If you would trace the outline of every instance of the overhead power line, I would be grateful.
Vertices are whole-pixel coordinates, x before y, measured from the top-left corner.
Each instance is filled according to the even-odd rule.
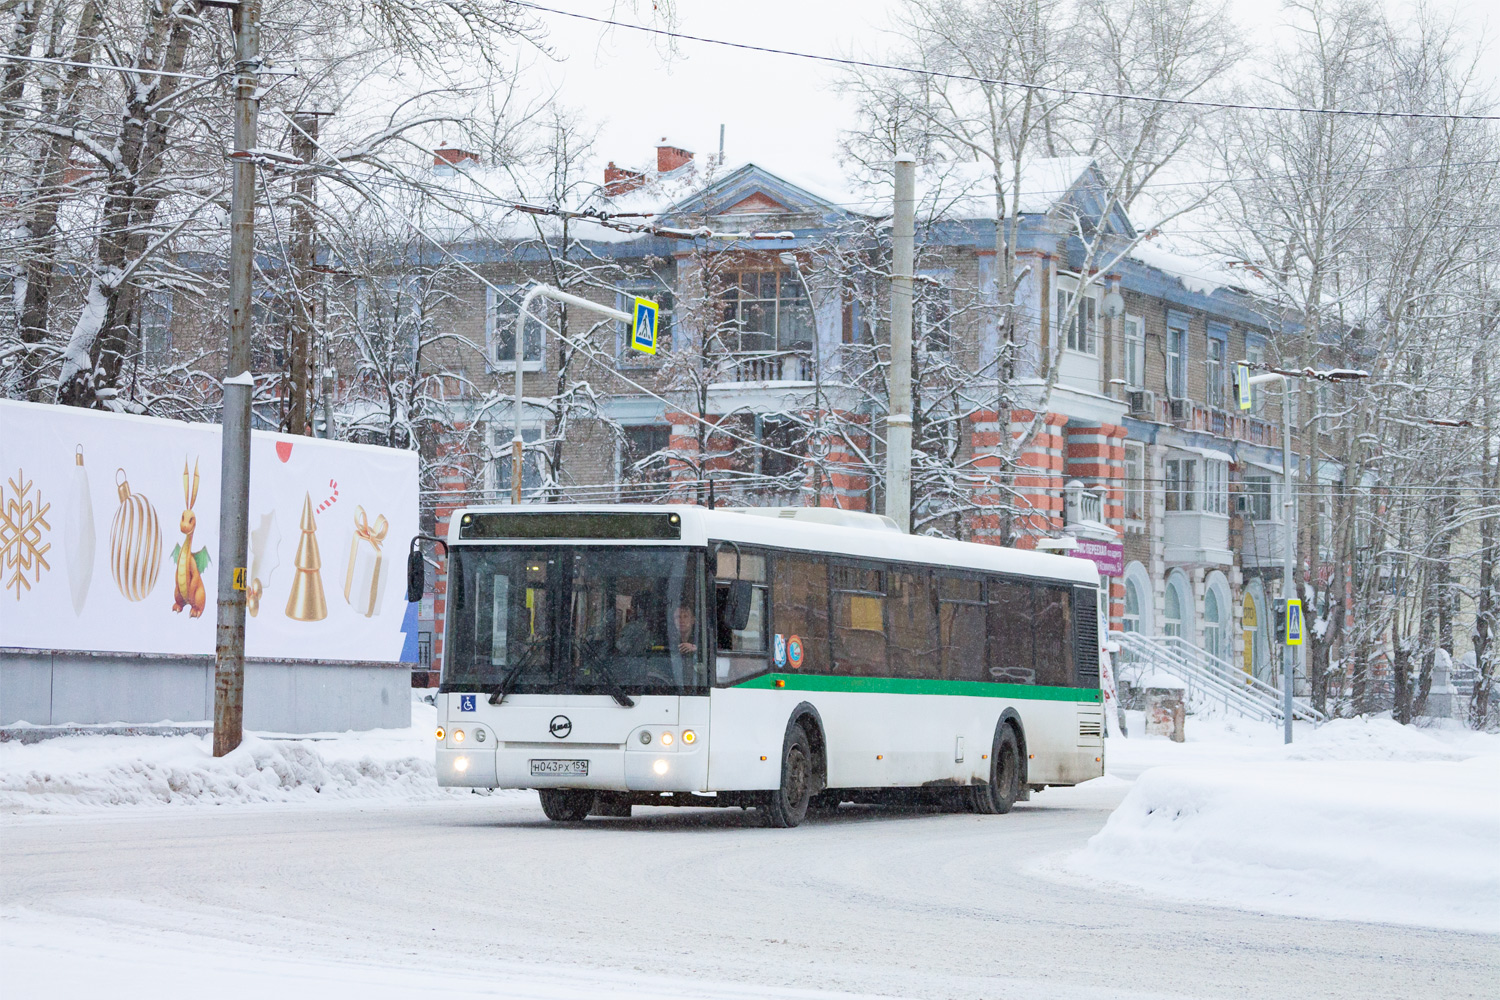
[[[1344,116],[1483,121],[1500,121],[1500,115],[1482,115],[1405,111],[1317,108],[1293,106],[1244,104],[1149,96],[1083,89],[1067,88],[842,57],[831,56],[693,35],[548,7],[534,3],[512,0],[515,6],[590,22],[642,32],[668,38],[851,67],[899,72],[931,78],[963,81],[1077,97],[1094,97],[1157,104],[1197,107],[1212,110],[1242,110]]]
[[[4,53],[0,53],[0,60],[35,63],[70,67],[102,69],[148,76],[170,77],[202,81],[208,81],[235,71],[227,70],[213,76],[208,76],[192,73],[166,71],[149,67],[121,65],[108,63],[86,62]]]

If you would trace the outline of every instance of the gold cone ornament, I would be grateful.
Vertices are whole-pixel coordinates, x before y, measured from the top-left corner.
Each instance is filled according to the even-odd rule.
[[[300,621],[319,621],[327,617],[327,607],[320,573],[321,559],[316,536],[316,526],[310,495],[306,493],[300,523],[301,536],[295,554],[293,577],[286,613],[289,618]]]

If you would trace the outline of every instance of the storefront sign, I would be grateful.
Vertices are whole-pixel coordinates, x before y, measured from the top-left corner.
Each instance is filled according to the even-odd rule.
[[[1070,554],[1075,557],[1087,559],[1095,563],[1102,576],[1119,576],[1124,573],[1123,543],[1109,542],[1079,538]]]

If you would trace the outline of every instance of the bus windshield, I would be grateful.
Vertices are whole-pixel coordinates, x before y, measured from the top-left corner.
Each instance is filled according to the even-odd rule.
[[[454,546],[450,561],[450,645],[443,658],[443,690],[524,693],[676,694],[700,691],[708,686],[701,601],[703,553],[682,547]]]

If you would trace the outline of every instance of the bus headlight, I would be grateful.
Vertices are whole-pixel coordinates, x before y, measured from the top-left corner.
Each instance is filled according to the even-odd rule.
[[[686,744],[690,744],[694,743],[696,736],[694,731],[689,729],[690,730],[684,730],[682,734],[682,741]]]
[[[443,727],[439,726],[435,732],[435,736],[436,740],[441,741],[445,738],[446,732]]]
[[[452,735],[453,741],[456,743],[462,743],[466,737],[462,730],[455,730]]]
[[[669,768],[667,760],[657,759],[653,765],[653,770],[656,775],[661,776],[665,775]]]
[[[453,767],[455,771],[460,772],[466,771],[469,763],[466,757],[459,756],[455,758],[453,762]]]
[[[640,742],[644,745],[649,745],[653,739],[652,734],[648,731],[642,731],[639,735]]]
[[[674,741],[674,737],[671,731],[663,731],[660,738],[663,746],[671,746]]]

